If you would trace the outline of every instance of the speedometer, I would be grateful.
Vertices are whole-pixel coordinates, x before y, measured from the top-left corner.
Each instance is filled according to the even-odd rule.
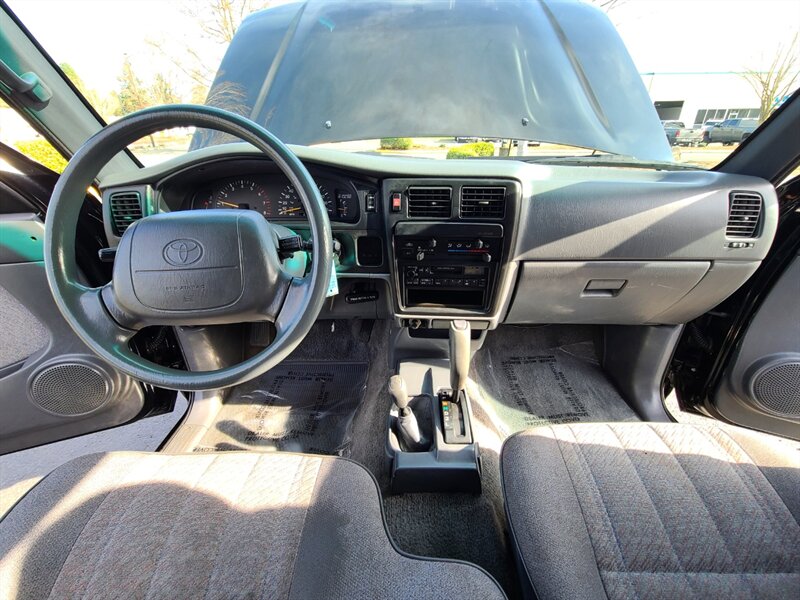
[[[296,190],[294,186],[290,184],[285,187],[279,197],[277,216],[288,218],[305,217],[306,214]],[[328,213],[329,217],[334,217],[336,212],[336,208],[334,199],[328,189],[324,185],[319,185],[318,189]]]
[[[287,218],[305,217],[305,212],[300,201],[299,197],[295,188],[290,184],[285,187],[279,196],[277,212],[277,216]]]

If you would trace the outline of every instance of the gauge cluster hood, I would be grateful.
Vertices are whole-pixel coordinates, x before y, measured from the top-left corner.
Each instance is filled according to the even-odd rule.
[[[617,31],[602,11],[579,2],[525,0],[373,1],[310,0],[260,11],[248,17],[239,28],[221,64],[207,102],[251,117],[286,142],[305,145],[387,137],[469,136],[536,140],[592,148],[653,161],[673,159],[653,104]],[[217,140],[197,134],[194,148],[212,144]]]

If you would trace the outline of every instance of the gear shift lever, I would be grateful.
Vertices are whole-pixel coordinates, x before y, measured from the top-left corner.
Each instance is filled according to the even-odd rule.
[[[450,363],[450,384],[453,391],[453,396],[456,400],[466,388],[470,362],[470,347],[471,329],[468,321],[464,320],[454,320],[450,322],[449,341]]]
[[[398,416],[396,422],[397,435],[400,437],[405,447],[411,450],[416,449],[422,445],[422,439],[416,417],[409,405],[409,397],[407,391],[405,382],[400,375],[393,375],[389,381],[389,391],[398,410]]]
[[[472,443],[471,428],[466,396],[466,392],[471,354],[470,342],[471,338],[471,330],[468,320],[455,320],[450,322],[449,339],[450,365],[450,382],[451,390],[446,392],[440,392],[439,397],[443,427],[443,436],[446,443],[451,444],[467,444]]]

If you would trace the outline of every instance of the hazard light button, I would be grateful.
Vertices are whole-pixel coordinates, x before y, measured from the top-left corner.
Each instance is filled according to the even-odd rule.
[[[395,192],[391,194],[391,208],[392,212],[401,212],[402,208],[402,194],[399,192]]]

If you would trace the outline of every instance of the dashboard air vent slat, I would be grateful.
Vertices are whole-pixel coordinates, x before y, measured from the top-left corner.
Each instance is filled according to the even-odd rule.
[[[452,193],[452,188],[448,187],[428,187],[414,186],[408,188],[407,194],[408,198],[408,217],[431,218],[449,218],[451,215]]]
[[[736,192],[730,195],[728,217],[726,232],[726,237],[743,238],[752,238],[757,236],[761,215],[763,203],[763,199],[759,194]]]
[[[466,219],[476,218],[487,219],[502,219],[505,213],[506,195],[506,188],[501,186],[482,187],[466,186],[461,189],[460,217]]]
[[[110,208],[114,232],[121,237],[130,225],[143,217],[143,212],[141,202],[141,193],[133,191],[111,193],[109,198]]]

